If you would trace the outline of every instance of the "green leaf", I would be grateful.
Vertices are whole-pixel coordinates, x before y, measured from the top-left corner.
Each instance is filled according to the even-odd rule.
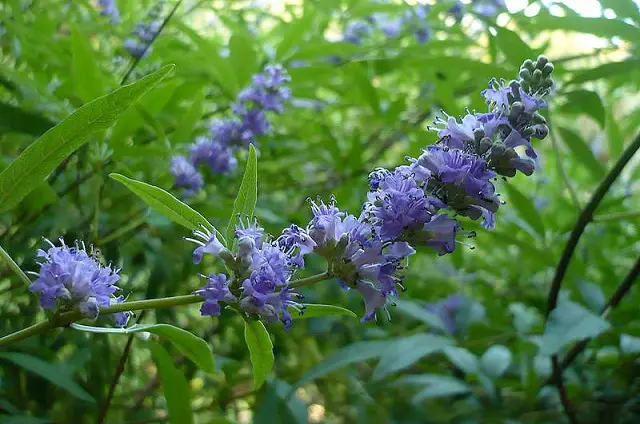
[[[586,304],[594,311],[598,312],[603,309],[606,301],[603,293],[601,288],[597,285],[583,280],[578,280],[577,283],[578,288],[581,295]]]
[[[617,122],[616,123],[615,115],[611,107],[610,107],[606,115],[606,130],[609,152],[610,157],[614,158],[618,158],[622,154],[624,146],[624,138],[622,134],[621,130]]]
[[[545,234],[545,228],[544,223],[538,211],[531,199],[523,194],[510,184],[505,184],[504,186],[507,192],[509,202],[516,210],[521,218],[537,233],[544,239]]]
[[[250,144],[249,155],[245,170],[239,191],[235,200],[233,209],[225,234],[229,240],[233,240],[233,234],[241,216],[251,218],[254,212],[257,200],[257,156],[254,146]]]
[[[632,0],[600,0],[600,3],[603,8],[609,8],[614,11],[618,18],[622,18],[626,17],[631,18],[639,22],[640,20],[640,9],[637,3]]]
[[[536,57],[535,52],[520,38],[518,34],[504,27],[495,27],[496,33],[495,39],[498,46],[505,56],[508,62],[516,69],[520,67],[524,60],[528,59],[532,59]]]
[[[636,337],[626,334],[622,334],[620,337],[620,348],[623,353],[628,354],[640,354],[640,337]]]
[[[168,65],[130,85],[125,86],[109,94],[99,98],[81,107],[53,128],[48,131],[21,153],[0,175],[0,212],[6,212],[15,206],[67,157],[86,142],[90,136],[98,131],[106,129],[117,120],[118,116],[139,98],[151,89],[173,69],[173,65]]]
[[[599,80],[597,79],[615,77],[619,75],[627,75],[640,69],[640,59],[631,58],[626,60],[618,62],[609,63],[596,67],[576,71],[573,75],[573,78],[570,79],[569,84],[580,84],[589,81]]]
[[[403,314],[423,322],[436,329],[444,331],[447,330],[438,316],[433,313],[428,311],[423,307],[412,301],[407,300],[393,299],[397,306],[397,310]]]
[[[552,355],[556,353],[570,342],[595,337],[608,330],[611,326],[607,321],[591,312],[580,305],[570,301],[563,301],[551,313],[544,332],[540,340],[540,354],[547,355]]]
[[[373,375],[373,380],[379,380],[393,373],[409,367],[423,357],[442,350],[446,347],[452,345],[452,341],[446,337],[430,334],[417,334],[415,335],[393,340],[391,346],[387,349],[374,370]]]
[[[305,308],[303,314],[301,315],[295,310],[292,307],[289,312],[292,314],[295,319],[303,319],[319,317],[330,316],[336,316],[343,315],[352,317],[357,318],[356,314],[350,310],[337,306],[332,305],[316,304],[304,304]]]
[[[104,94],[104,82],[102,73],[96,61],[95,54],[89,43],[89,38],[79,29],[77,25],[71,24],[71,44],[72,56],[71,79],[74,85],[76,94],[86,103]]]
[[[276,54],[276,61],[280,62],[288,60],[299,48],[301,50],[307,47],[307,43],[301,43],[305,35],[314,23],[314,15],[313,11],[307,9],[302,17],[293,21],[288,23],[285,29],[283,37],[277,47]],[[328,56],[330,53],[325,52]]]
[[[204,371],[208,373],[213,373],[215,368],[213,355],[207,342],[188,331],[168,324],[138,324],[125,328],[116,328],[88,326],[73,323],[72,328],[82,331],[93,333],[116,334],[130,334],[144,332],[152,333],[164,338],[171,342],[174,347],[197,365]]]
[[[495,345],[487,349],[480,360],[481,369],[485,375],[492,379],[500,378],[505,372],[511,364],[513,358],[509,349],[502,345]]]
[[[465,348],[454,346],[446,346],[443,350],[444,355],[458,368],[467,374],[473,374],[477,373],[478,369],[478,358],[471,352]]]
[[[539,316],[535,313],[535,309],[527,306],[522,303],[516,302],[509,305],[509,310],[513,317],[513,324],[519,333],[524,334],[528,333],[539,321]]]
[[[261,321],[245,320],[245,330],[244,334],[246,343],[248,347],[253,368],[253,373],[254,389],[259,389],[264,383],[268,374],[273,366],[274,361],[273,346],[269,334]]]
[[[605,108],[599,95],[595,92],[587,90],[577,90],[571,92],[565,93],[566,101],[564,105],[560,107],[560,110],[567,113],[584,113],[592,117],[603,129],[605,126]]]
[[[8,352],[0,352],[0,359],[5,359],[12,362],[28,371],[38,375],[49,381],[55,385],[62,388],[79,399],[93,403],[96,401],[81,386],[74,382],[71,376],[61,367],[44,361],[36,357],[20,353]]]
[[[240,87],[244,87],[250,84],[252,75],[258,71],[258,60],[257,53],[255,48],[254,41],[245,35],[235,34],[231,36],[229,43],[229,60],[234,70],[237,82]]]
[[[0,134],[14,132],[28,134],[34,136],[39,136],[55,125],[52,121],[36,113],[21,109],[5,103],[0,103]]]
[[[559,126],[557,128],[565,143],[569,148],[577,160],[592,175],[594,180],[601,180],[605,174],[605,170],[603,165],[595,156],[590,148],[580,136],[570,129]]]
[[[202,215],[161,188],[139,181],[124,176],[116,173],[111,173],[109,176],[113,179],[123,184],[147,204],[152,208],[163,214],[175,222],[191,230],[198,229],[202,224],[211,230],[214,228]]]
[[[336,351],[328,358],[307,372],[293,387],[299,387],[320,377],[322,377],[338,369],[351,364],[379,357],[383,355],[386,350],[391,345],[391,341],[386,340],[380,341],[365,341],[357,342],[342,348]]]
[[[308,405],[301,400],[293,390],[292,386],[281,380],[275,379],[266,383],[267,390],[263,391],[263,395],[257,404],[254,410],[254,419],[253,424],[270,424],[274,423],[301,424],[309,424]]]
[[[202,119],[203,115],[203,109],[205,98],[205,94],[203,90],[197,94],[188,110],[177,125],[175,131],[172,136],[172,140],[181,143],[191,142],[192,136],[194,130]]]
[[[413,385],[426,386],[424,389],[415,395],[412,401],[416,403],[420,402],[424,400],[461,394],[469,392],[470,388],[455,378],[447,376],[431,374],[424,374],[422,375],[414,375],[401,378],[396,381],[393,385]]]
[[[175,366],[172,358],[160,344],[150,341],[149,346],[155,363],[157,367],[164,394],[166,401],[169,420],[170,424],[190,424],[194,423],[191,401],[190,387],[183,373]]]
[[[575,15],[559,17],[548,14],[540,14],[533,18],[534,19],[522,17],[522,20],[527,19],[526,27],[532,30],[553,30],[572,31],[589,34],[599,37],[609,38],[618,37],[632,42],[636,42],[640,41],[640,29],[619,19],[597,18],[592,18]]]
[[[3,416],[0,416],[0,422],[3,424],[43,424],[52,423],[53,421],[49,419],[30,416],[22,415]]]

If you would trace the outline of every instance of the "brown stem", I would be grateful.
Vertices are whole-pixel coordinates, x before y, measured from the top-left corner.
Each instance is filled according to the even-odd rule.
[[[572,405],[567,395],[562,376],[562,371],[559,366],[558,361],[556,356],[552,357],[553,371],[553,377],[554,382],[557,387],[564,412],[571,424],[579,424]]]

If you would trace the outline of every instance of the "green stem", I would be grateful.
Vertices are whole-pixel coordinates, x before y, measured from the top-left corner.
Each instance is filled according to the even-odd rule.
[[[547,302],[546,318],[556,306],[559,293],[563,279],[567,271],[570,262],[579,240],[589,222],[593,219],[593,214],[600,203],[624,168],[640,147],[640,133],[626,149],[600,184],[587,204],[579,216],[569,238],[557,267],[556,272],[549,291]]]
[[[634,211],[630,212],[626,212],[607,214],[593,216],[593,222],[600,222],[617,221],[627,219],[636,218],[640,218],[640,211]]]
[[[0,246],[0,256],[4,259],[8,266],[17,276],[21,278],[23,282],[27,285],[27,288],[31,283],[31,281],[25,273],[21,269],[6,251]]]
[[[49,321],[43,321],[31,326],[23,329],[8,335],[0,338],[0,346],[2,346],[17,342],[21,340],[25,339],[34,335],[41,334],[56,327]]]
[[[289,284],[289,288],[297,288],[302,287],[309,286],[321,281],[326,280],[332,278],[328,271],[323,273],[308,277],[300,279],[294,281]]]

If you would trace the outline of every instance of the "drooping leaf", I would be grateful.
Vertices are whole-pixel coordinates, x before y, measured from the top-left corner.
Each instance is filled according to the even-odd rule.
[[[16,205],[68,156],[85,143],[91,134],[109,127],[119,116],[124,111],[140,97],[150,90],[172,71],[173,65],[168,65],[130,85],[125,86],[111,93],[97,99],[81,107],[53,128],[48,131],[26,149],[5,169],[0,174],[0,213],[11,209]]]
[[[257,158],[256,151],[253,145],[250,145],[248,160],[246,166],[241,185],[234,203],[233,210],[226,230],[225,235],[228,240],[232,240],[234,231],[241,217],[252,218],[254,212],[257,200]]]
[[[391,345],[391,341],[379,341],[362,341],[351,344],[336,351],[328,358],[307,372],[293,387],[298,387],[316,379],[324,376],[338,369],[351,364],[364,361],[382,356],[386,350]]]
[[[596,180],[601,180],[604,176],[605,172],[604,167],[600,161],[595,156],[593,152],[581,137],[573,131],[564,127],[558,126],[557,128],[562,137],[564,142],[582,165]]]
[[[605,109],[601,98],[596,92],[587,90],[577,90],[565,93],[566,103],[560,108],[563,112],[570,113],[583,113],[591,117],[603,128],[605,127]]]
[[[611,326],[607,321],[576,303],[569,301],[560,302],[552,312],[546,325],[544,333],[540,340],[540,353],[544,355],[552,355],[556,353],[565,346],[571,342],[594,337],[608,330]]]
[[[189,385],[183,373],[175,366],[172,358],[161,345],[153,341],[149,341],[149,347],[157,367],[163,391],[164,396],[166,400],[168,416],[170,424],[193,424],[193,415],[191,403],[191,393]]]
[[[161,188],[139,181],[124,176],[116,173],[108,175],[113,179],[123,184],[152,208],[165,215],[175,222],[191,230],[198,229],[202,224],[211,230],[213,227],[202,215]]]
[[[418,334],[393,340],[391,346],[387,349],[374,370],[373,377],[374,380],[379,380],[393,373],[409,367],[422,358],[433,353],[441,351],[446,347],[454,344],[451,340],[445,337],[429,334]]]
[[[49,381],[55,385],[65,390],[79,399],[89,402],[94,403],[95,401],[90,394],[85,391],[81,386],[74,382],[71,375],[58,365],[55,365],[33,356],[21,353],[13,352],[0,352],[0,359],[5,359],[23,368],[28,371],[38,375]]]
[[[505,56],[511,65],[517,69],[522,64],[524,60],[534,58],[536,55],[526,42],[524,42],[517,33],[503,27],[495,27],[496,33],[495,39],[498,46]]]
[[[394,302],[397,306],[397,310],[402,313],[413,318],[423,322],[436,329],[446,331],[446,329],[438,316],[425,308],[410,300],[405,300],[395,299]]]
[[[333,305],[313,304],[304,304],[305,308],[303,314],[299,314],[297,311],[292,309],[289,311],[295,319],[303,319],[319,317],[332,316],[347,316],[355,318],[358,316],[355,313],[348,309]]]
[[[253,373],[254,389],[259,389],[264,383],[268,374],[273,366],[274,361],[273,346],[269,334],[261,321],[245,320],[245,329],[244,334],[246,343],[248,347],[253,368]]]
[[[505,372],[511,364],[513,358],[509,349],[502,345],[494,345],[485,351],[480,360],[481,368],[484,374],[490,378],[495,379],[500,378]]]
[[[126,328],[95,327],[77,324],[72,324],[72,327],[78,330],[92,333],[115,334],[130,334],[143,332],[147,332],[155,334],[171,342],[174,347],[197,365],[204,371],[209,373],[213,373],[215,368],[213,355],[209,346],[205,341],[186,330],[167,324],[136,324]]]
[[[475,374],[478,370],[478,358],[471,352],[467,349],[461,347],[453,346],[448,346],[443,349],[444,355],[458,368],[462,371],[468,374]]]
[[[579,70],[573,73],[573,77],[570,81],[570,84],[579,84],[604,78],[610,78],[630,73],[638,70],[640,66],[640,59],[631,58],[622,61],[609,63],[595,67]]]

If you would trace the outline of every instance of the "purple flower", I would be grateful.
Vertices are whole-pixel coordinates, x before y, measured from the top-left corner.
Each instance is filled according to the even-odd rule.
[[[481,129],[486,137],[492,138],[500,125],[507,123],[507,119],[503,116],[499,114],[489,113],[491,114],[468,114],[463,117],[460,123],[453,117],[448,117],[444,127],[438,132],[438,136],[443,140],[443,145],[449,148],[467,151],[470,145],[474,147],[472,151],[476,151],[473,143],[475,139],[475,131]]]
[[[263,240],[264,234],[264,228],[261,227],[255,219],[252,223],[249,219],[246,223],[241,220],[240,223],[236,227],[234,234],[237,239],[240,239],[244,237],[247,237],[253,240],[255,246],[260,246]]]
[[[188,196],[195,193],[201,189],[204,183],[201,175],[195,168],[184,156],[179,155],[172,158],[170,168],[170,172],[174,177],[176,186],[181,187],[186,189],[186,195]]]
[[[371,32],[370,25],[365,21],[357,20],[359,21],[352,21],[348,23],[345,29],[343,37],[344,41],[354,44],[360,44],[363,38],[368,36]]]
[[[420,44],[426,43],[429,39],[431,35],[431,28],[427,20],[429,11],[429,6],[425,5],[417,4],[412,7],[412,10],[406,11],[403,17],[404,22],[409,25],[413,32],[417,42]]]
[[[291,258],[292,263],[299,268],[304,268],[304,256],[310,253],[312,253],[317,244],[310,236],[307,231],[292,223],[290,227],[283,229],[282,234],[278,237],[277,242],[280,248],[288,254]]]
[[[232,294],[228,286],[229,282],[227,276],[222,273],[218,274],[211,274],[207,277],[205,286],[204,286],[193,293],[202,296],[205,300],[202,305],[200,311],[202,316],[210,316],[215,315],[219,316],[221,312],[221,308],[219,302],[232,303],[236,302],[237,298]]]
[[[237,166],[237,161],[231,148],[226,144],[220,142],[218,138],[214,137],[209,138],[205,137],[198,137],[195,142],[191,147],[190,156],[194,165],[205,164],[213,174],[227,174],[233,172]]]
[[[194,238],[185,238],[185,240],[192,242],[199,246],[193,251],[193,260],[195,264],[199,264],[202,260],[204,254],[209,254],[217,256],[226,249],[222,243],[217,239],[216,230],[211,231],[203,225],[201,225],[201,229],[192,231]]]
[[[374,177],[378,190],[369,192],[368,197],[370,204],[365,207],[379,229],[379,236],[384,240],[389,240],[397,238],[407,229],[421,226],[429,220],[431,216],[427,209],[427,200],[423,190],[417,186],[416,180],[409,174],[396,170],[392,173],[379,173]]]
[[[447,11],[458,21],[462,20],[463,16],[464,9],[462,4],[458,1]]]
[[[291,97],[290,89],[285,85],[290,82],[290,78],[282,66],[278,65],[271,65],[266,67],[262,73],[253,76],[252,85],[240,93],[239,100],[242,103],[252,102],[257,109],[267,111],[273,111],[280,114],[284,108],[283,103]]]
[[[57,309],[66,310],[76,307],[86,316],[90,318],[96,318],[101,307],[107,307],[117,301],[114,294],[119,289],[115,284],[119,279],[118,270],[113,269],[109,266],[103,266],[92,256],[86,252],[83,244],[78,244],[74,247],[67,247],[61,237],[61,246],[55,246],[48,240],[44,239],[51,247],[46,251],[39,249],[37,255],[45,260],[39,263],[40,271],[36,280],[30,285],[29,290],[40,294],[41,306],[46,309]]]
[[[271,127],[271,125],[264,111],[256,107],[243,111],[240,116],[242,117],[242,125],[243,137],[246,146],[251,143],[255,143],[255,138],[267,134]]]
[[[402,18],[389,18],[387,14],[381,13],[375,13],[372,18],[373,23],[384,33],[386,37],[391,39],[396,38],[400,35],[404,21]]]
[[[308,227],[309,234],[314,241],[319,246],[323,246],[330,242],[336,242],[340,239],[342,218],[345,215],[335,205],[335,200],[333,200],[327,205],[320,199],[319,204],[312,201],[311,203],[313,218]]]
[[[507,8],[503,0],[472,0],[473,9],[475,13],[482,16],[489,17],[493,17],[497,15],[501,10]]]
[[[151,47],[133,38],[128,38],[124,41],[123,46],[132,57],[138,59],[148,56],[151,50]]]
[[[377,311],[380,309],[384,309],[389,316],[386,306],[387,299],[384,294],[372,284],[364,281],[358,283],[356,288],[362,296],[365,304],[365,313],[361,320],[362,323],[377,319]]]
[[[98,0],[98,6],[100,10],[100,15],[103,16],[110,17],[113,23],[116,24],[119,22],[120,18],[119,11],[115,0]]]
[[[426,245],[432,248],[440,255],[451,253],[455,250],[455,239],[459,224],[452,218],[445,214],[438,214],[430,221],[423,226],[423,234],[420,236],[425,238]]]

